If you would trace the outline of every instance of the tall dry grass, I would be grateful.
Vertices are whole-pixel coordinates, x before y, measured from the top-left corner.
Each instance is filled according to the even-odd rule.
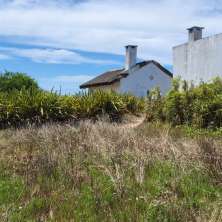
[[[209,195],[201,189],[201,200],[187,200],[189,195],[199,191],[189,191],[188,183],[195,190],[199,182],[195,186],[195,175],[208,178],[206,183],[218,190],[222,184],[222,151],[221,140],[201,137],[194,139],[181,136],[172,136],[170,128],[160,128],[143,125],[136,129],[129,129],[102,121],[93,124],[89,121],[84,121],[74,126],[69,124],[65,125],[46,125],[39,128],[32,127],[18,130],[6,130],[1,132],[0,151],[1,168],[5,175],[12,175],[21,177],[29,191],[21,198],[21,209],[25,209],[33,197],[43,197],[52,198],[52,202],[37,214],[33,216],[37,219],[61,221],[67,216],[66,220],[81,221],[90,217],[95,221],[127,221],[153,221],[179,221],[218,221],[222,220],[221,207],[222,193]],[[93,197],[93,203],[89,202],[89,196],[77,203],[70,202],[67,212],[60,212],[58,204],[66,201],[65,193],[70,190],[72,198],[80,198],[87,184]],[[11,214],[27,218],[14,210]],[[94,206],[93,210],[82,216],[92,205]],[[2,220],[11,217],[3,215]],[[78,212],[73,210],[81,206]],[[205,179],[199,178],[205,184]],[[141,202],[137,207],[136,201]],[[57,198],[55,204],[53,198]],[[104,197],[108,199],[104,203]],[[92,204],[89,207],[87,201]],[[114,205],[119,206],[117,210]]]

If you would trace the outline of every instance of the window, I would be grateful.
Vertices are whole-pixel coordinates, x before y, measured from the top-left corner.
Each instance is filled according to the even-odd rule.
[[[153,74],[152,76],[151,74],[149,77],[150,80],[153,80],[154,78]]]

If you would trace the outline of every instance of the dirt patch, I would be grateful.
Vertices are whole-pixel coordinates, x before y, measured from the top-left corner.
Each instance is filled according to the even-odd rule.
[[[124,122],[118,125],[119,128],[128,129],[136,128],[140,126],[145,120],[145,115],[142,115],[138,117],[136,116],[129,116],[125,117],[124,121],[122,121]]]

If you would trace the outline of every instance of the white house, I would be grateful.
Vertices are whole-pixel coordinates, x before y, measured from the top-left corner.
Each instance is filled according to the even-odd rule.
[[[150,60],[137,63],[137,46],[132,45],[128,45],[126,48],[126,60],[125,67],[121,69],[106,72],[87,82],[81,85],[80,88],[83,89],[87,88],[92,91],[97,89],[108,90],[113,90],[120,93],[130,93],[136,96],[140,96],[141,97],[146,96],[149,91],[155,87],[159,87],[162,94],[165,94],[170,88],[173,75],[172,73],[157,62],[153,60]]]
[[[222,34],[218,34],[210,37],[202,38],[202,33],[203,27],[194,26],[188,29],[188,42],[178,46],[173,47],[173,70],[174,76],[180,76],[184,79],[190,81],[194,81],[194,83],[198,83],[202,80],[203,81],[208,81],[217,76],[222,77]]]

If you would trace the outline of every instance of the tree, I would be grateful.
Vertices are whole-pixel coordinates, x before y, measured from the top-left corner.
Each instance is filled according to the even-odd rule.
[[[7,72],[0,74],[0,92],[10,92],[14,90],[28,89],[32,88],[33,89],[39,89],[39,87],[36,81],[27,75],[23,73],[15,72],[17,73],[5,71]]]

